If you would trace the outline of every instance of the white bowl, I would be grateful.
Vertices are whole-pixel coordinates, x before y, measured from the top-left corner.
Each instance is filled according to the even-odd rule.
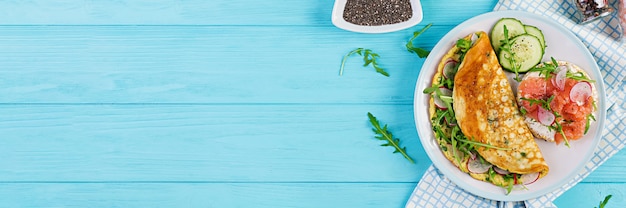
[[[398,23],[385,25],[375,26],[368,26],[358,25],[348,22],[343,18],[343,14],[347,0],[335,0],[335,2],[332,13],[332,23],[337,27],[346,30],[355,32],[366,33],[383,33],[396,31],[408,28],[416,25],[421,22],[423,18],[423,14],[421,5],[420,0],[410,0],[412,11],[412,17],[406,21]]]

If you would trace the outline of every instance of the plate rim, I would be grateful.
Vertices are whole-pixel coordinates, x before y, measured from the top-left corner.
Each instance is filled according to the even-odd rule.
[[[590,149],[583,158],[583,161],[579,164],[565,177],[548,188],[528,193],[516,195],[498,195],[482,191],[472,187],[454,175],[453,171],[461,171],[442,168],[443,164],[438,164],[434,159],[435,153],[425,146],[434,140],[433,132],[428,129],[424,132],[419,129],[422,122],[420,118],[421,111],[423,114],[424,109],[417,109],[422,105],[420,97],[426,96],[420,90],[421,81],[431,82],[431,77],[425,78],[427,72],[431,74],[431,70],[424,70],[424,66],[434,66],[433,63],[438,63],[439,57],[428,57],[422,66],[415,86],[413,107],[415,124],[421,144],[432,163],[440,172],[449,178],[455,184],[460,188],[474,195],[494,200],[505,201],[520,201],[538,197],[558,189],[573,179],[585,166],[590,161],[596,150],[601,139],[602,131],[606,114],[606,100],[604,83],[602,75],[595,59],[577,36],[568,29],[554,20],[530,12],[522,11],[506,10],[504,11],[493,11],[481,14],[470,18],[457,25],[443,36],[432,49],[431,51],[444,50],[449,41],[458,36],[458,33],[469,25],[496,18],[501,18],[509,16],[523,16],[526,18],[534,18],[543,21],[561,32],[570,39],[576,47],[582,49],[585,58],[589,59],[593,73],[598,76],[596,84],[599,102],[598,109],[597,129],[592,141]],[[426,121],[429,127],[431,121]]]

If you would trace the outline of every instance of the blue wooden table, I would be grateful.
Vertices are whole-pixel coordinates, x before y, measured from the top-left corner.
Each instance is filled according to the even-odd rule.
[[[429,23],[435,25],[417,39],[416,45],[430,49],[445,33],[464,20],[492,10],[496,0],[473,0],[423,1],[424,19],[418,26],[397,32],[381,34],[362,34],[345,31],[333,26],[330,20],[333,0],[276,1],[232,0],[195,1],[149,0],[86,1],[82,0],[24,1],[1,0],[0,9],[0,207],[402,207],[424,172],[431,164],[418,139],[413,117],[413,91],[423,60],[406,51],[404,45],[414,32]],[[563,207],[594,207],[606,194],[614,194],[608,206],[620,207],[626,203],[626,152],[622,151],[557,200],[556,204]],[[367,112],[371,112],[399,138],[417,164],[412,164],[375,139],[367,118]],[[347,60],[344,76],[337,76],[342,56],[358,47],[369,48],[380,54],[379,62],[392,76],[385,77],[362,65],[362,60],[354,56]]]

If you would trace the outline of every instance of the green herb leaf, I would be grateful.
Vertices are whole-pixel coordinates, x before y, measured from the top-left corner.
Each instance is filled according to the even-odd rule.
[[[558,63],[554,57],[551,57],[551,62],[547,62],[543,63],[543,66],[530,69],[529,72],[539,72],[540,77],[541,76],[544,76],[546,80],[550,78],[554,72],[555,74],[558,67]]]
[[[415,47],[413,44],[414,39],[415,39],[433,25],[430,23],[420,30],[413,33],[413,37],[409,39],[409,40],[405,45],[408,51],[412,53],[415,53],[419,56],[417,57],[423,58],[427,57],[429,55],[430,51],[427,50],[419,47]]]
[[[594,118],[593,114],[589,114],[586,118],[586,122],[584,134],[587,134],[588,131],[590,126],[590,120],[596,121],[595,116]]]
[[[525,97],[520,98],[521,100],[529,102],[531,106],[534,105],[539,105],[543,108],[553,113],[555,117],[556,118],[563,117],[557,112],[552,110],[550,106],[551,101],[556,97],[554,95],[545,100],[536,99],[524,98]],[[558,122],[554,122],[553,126],[549,126],[547,127],[556,131],[562,135],[564,141],[566,146],[569,148],[570,146],[569,142],[562,128],[562,125]]]
[[[462,142],[464,142],[470,144],[487,148],[491,148],[499,150],[511,150],[511,148],[504,148],[491,145],[479,142],[469,141],[471,140],[460,139],[456,139]]]
[[[510,194],[513,188],[514,184],[514,179],[509,179],[507,180],[508,184],[508,185],[506,189],[506,195]]]
[[[551,57],[551,62],[546,62],[542,64],[544,65],[540,67],[536,67],[528,71],[531,72],[539,72],[540,76],[544,76],[546,80],[547,79],[551,78],[551,77],[553,73],[557,73],[557,69],[559,66],[558,62],[556,61],[554,57]],[[593,80],[584,75],[584,73],[580,72],[573,72],[567,71],[566,74],[566,78],[567,78],[578,81],[584,81],[592,83],[596,82]]]
[[[371,64],[376,71],[377,72],[383,75],[388,77],[389,75],[384,69],[379,66],[377,60],[380,56],[376,53],[369,49],[359,48],[358,48],[351,51],[342,58],[339,75],[342,76],[347,58],[352,55],[354,54],[358,54],[362,56],[363,56],[364,65],[362,66],[367,66]]]
[[[439,89],[440,86],[436,85],[436,86],[429,87],[424,89],[423,92],[425,94],[429,94],[433,92],[434,92]]]
[[[528,113],[526,109],[522,108],[520,108],[520,111],[521,115],[525,116],[527,113]]]
[[[586,77],[581,71],[573,73],[568,71],[567,73],[566,71],[566,77],[577,81],[585,81],[590,83],[594,83],[596,81]]]
[[[387,130],[387,125],[385,125],[381,128],[379,121],[369,112],[367,113],[370,122],[374,128],[372,130],[378,135],[374,138],[387,141],[388,142],[380,146],[391,146],[395,148],[395,151],[392,153],[399,153],[403,155],[409,162],[414,163],[415,163],[413,159],[406,153],[406,147],[400,147],[400,141],[398,138],[394,138],[391,132]]]
[[[504,38],[501,42],[500,50],[508,52],[510,56],[509,57],[505,57],[509,62],[512,67],[512,69],[511,69],[515,74],[515,80],[517,81],[521,81],[521,79],[519,76],[519,72],[521,65],[519,62],[518,64],[515,58],[516,58],[516,54],[511,50],[512,44],[509,38],[508,31],[508,30],[505,24],[504,27]]]
[[[460,48],[461,50],[461,52],[467,52],[471,46],[471,40],[462,39],[458,39],[460,40],[457,40],[456,46]]]
[[[607,195],[602,202],[601,200],[599,205],[600,206],[595,208],[604,208],[605,206],[608,202],[612,196],[613,195]]]

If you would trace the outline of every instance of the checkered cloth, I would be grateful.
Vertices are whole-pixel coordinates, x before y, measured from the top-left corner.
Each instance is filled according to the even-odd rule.
[[[609,17],[583,25],[576,24],[580,19],[576,6],[570,1],[558,0],[554,1],[534,0],[500,0],[493,10],[520,10],[535,13],[554,20],[568,28],[581,39],[588,48],[596,60],[605,81],[607,101],[607,115],[602,139],[591,160],[580,173],[563,187],[537,198],[519,202],[505,202],[490,200],[475,196],[459,188],[432,165],[423,176],[406,204],[406,208],[439,207],[513,207],[517,208],[528,207],[557,207],[551,202],[582,180],[598,167],[624,147],[626,140],[626,93],[624,89],[626,70],[626,47],[619,41],[621,34],[618,19],[615,12]],[[617,8],[618,1],[613,1],[613,8]]]

